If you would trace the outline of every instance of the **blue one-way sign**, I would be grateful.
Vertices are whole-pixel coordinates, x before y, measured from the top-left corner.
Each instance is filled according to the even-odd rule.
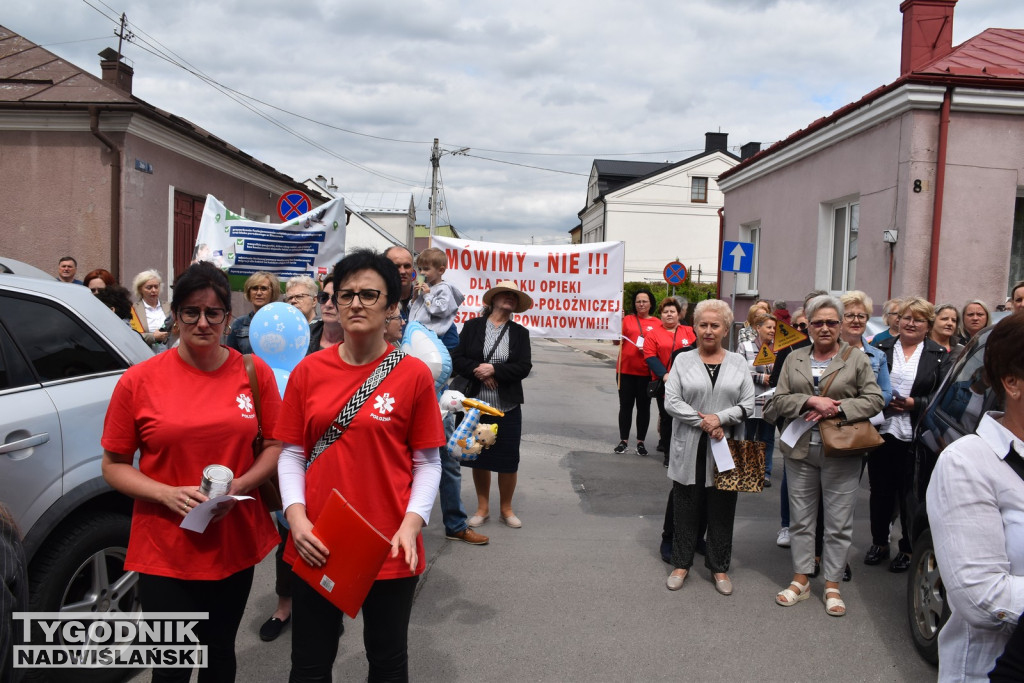
[[[754,243],[723,241],[722,261],[720,270],[724,272],[751,273],[753,264]]]

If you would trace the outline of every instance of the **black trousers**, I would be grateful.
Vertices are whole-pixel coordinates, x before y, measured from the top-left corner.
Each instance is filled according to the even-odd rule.
[[[636,432],[638,441],[644,441],[649,427],[650,417],[650,398],[646,392],[650,379],[650,375],[636,375],[621,373],[619,377],[619,406],[618,423],[620,440],[628,440],[632,418],[633,407],[636,407]]]
[[[375,581],[362,607],[364,645],[369,666],[368,681],[408,681],[408,665],[407,634],[415,589],[419,577]],[[338,650],[338,640],[342,630],[342,613],[304,581],[296,580],[293,587],[292,667],[289,679],[291,683],[332,681],[332,669]]]
[[[195,631],[200,643],[208,646],[208,668],[199,668],[198,679],[200,683],[218,683],[234,681],[236,674],[235,639],[253,581],[254,568],[248,568],[221,580],[215,581],[186,580],[143,574],[139,578],[140,599],[146,612],[209,612],[208,621],[200,621]],[[183,682],[188,683],[193,670],[185,668],[152,669],[153,683]]]
[[[889,528],[894,507],[898,503],[901,523],[902,537],[899,543],[899,552],[912,553],[909,525],[908,497],[912,489],[914,463],[910,445],[888,434],[883,434],[884,444],[868,456],[868,470],[870,489],[870,525],[873,545],[889,546]]]
[[[707,524],[705,565],[712,573],[723,573],[728,571],[731,561],[732,540],[735,512],[738,495],[736,491],[722,491],[704,485],[706,473],[708,450],[706,434],[701,439],[698,449],[695,485],[684,485],[674,482],[672,495],[675,521],[672,555],[672,564],[677,569],[689,569],[692,565],[702,517],[706,515]]]
[[[656,400],[659,416],[658,430],[659,436],[659,445],[667,455],[669,450],[672,433],[672,418],[665,409],[664,404],[664,396],[659,396]]]
[[[282,542],[278,545],[275,555],[275,591],[278,596],[284,598],[290,598],[292,595],[292,583],[294,576],[291,567],[283,558],[287,539],[291,530],[284,527],[279,520],[274,519]]]

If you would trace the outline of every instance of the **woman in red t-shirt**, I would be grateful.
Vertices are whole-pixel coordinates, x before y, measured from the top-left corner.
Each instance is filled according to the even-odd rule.
[[[170,310],[181,338],[179,346],[127,370],[115,388],[107,412],[102,439],[104,478],[113,488],[135,499],[125,569],[139,572],[140,597],[146,612],[209,612],[208,620],[200,620],[195,632],[201,645],[208,645],[208,667],[200,669],[199,681],[234,681],[236,669],[234,642],[251,587],[255,567],[274,547],[278,536],[256,489],[274,472],[281,444],[268,439],[254,460],[252,448],[259,424],[242,355],[220,343],[230,317],[230,289],[225,273],[206,261],[191,265],[175,284]],[[199,533],[180,528],[183,517],[208,498],[198,489],[206,465],[226,465],[234,474],[229,494],[254,496],[256,500],[222,502],[205,532]],[[261,360],[255,357],[263,429],[266,434],[275,426],[281,402],[272,370]],[[154,669],[152,681],[188,681],[192,674],[189,668]],[[138,470],[133,465],[133,454],[140,451]]]
[[[312,450],[343,409],[394,349],[384,338],[386,319],[397,314],[401,285],[398,269],[387,257],[370,250],[354,250],[334,267],[334,296],[344,334],[343,344],[308,355],[291,373],[275,436],[285,443],[279,466],[282,499],[292,534],[284,558],[291,564],[298,558],[314,567],[322,567],[330,551],[311,531],[334,488],[376,529],[391,538],[392,549],[362,605],[364,640],[370,680],[408,680],[407,634],[415,586],[425,567],[421,530],[428,520],[441,475],[439,447],[446,442],[431,373],[422,361],[405,355],[374,389],[364,392],[366,399],[342,434],[306,467]],[[342,612],[300,579],[293,584],[292,668],[290,682],[330,680],[342,626]]]
[[[619,355],[617,365],[617,378],[619,401],[618,421],[620,441],[613,449],[616,454],[624,453],[627,449],[634,404],[636,408],[636,433],[637,439],[636,454],[643,456],[649,454],[644,443],[650,420],[650,397],[646,394],[650,378],[650,372],[645,362],[643,349],[646,341],[653,331],[661,327],[661,321],[651,315],[655,299],[649,290],[641,289],[634,293],[632,312],[623,316]]]
[[[697,340],[692,327],[682,324],[688,305],[674,295],[663,300],[660,306],[660,316],[662,327],[654,330],[648,337],[644,346],[644,357],[650,371],[650,380],[667,380],[673,352],[690,346]],[[656,397],[659,414],[658,432],[659,436],[658,450],[664,454],[664,465],[668,467],[669,457],[668,453],[672,430],[672,419],[664,409],[664,391]]]

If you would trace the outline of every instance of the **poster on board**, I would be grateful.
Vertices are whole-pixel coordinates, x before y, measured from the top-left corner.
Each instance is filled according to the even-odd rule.
[[[618,339],[621,331],[624,257],[624,242],[606,242],[558,246],[518,245],[473,241],[434,236],[433,245],[447,253],[448,266],[443,279],[460,290],[466,297],[456,317],[456,323],[461,323],[480,314],[483,294],[502,280],[511,280],[534,300],[531,310],[513,316],[514,320],[527,328],[532,336],[560,338]]]
[[[319,281],[327,277],[332,267],[344,255],[346,228],[344,200],[340,198],[333,199],[286,223],[278,224],[258,222],[233,213],[212,195],[208,195],[201,220],[193,257],[194,261],[210,261],[226,272],[233,290],[241,290],[246,279],[258,270],[276,274],[281,281],[297,275],[308,275]]]

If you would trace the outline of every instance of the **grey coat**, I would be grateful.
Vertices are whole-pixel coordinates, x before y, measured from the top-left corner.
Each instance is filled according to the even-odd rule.
[[[730,438],[733,426],[738,426],[735,437],[742,438],[744,420],[754,413],[754,389],[747,362],[741,354],[727,352],[718,372],[714,388],[697,350],[676,355],[665,388],[665,409],[673,418],[673,425],[668,473],[669,478],[683,485],[695,485],[697,449],[702,432],[698,412],[717,415],[728,438]],[[714,469],[710,464],[706,469],[705,486],[713,486]]]
[[[829,389],[827,397],[840,401],[841,414],[846,420],[857,421],[868,419],[883,409],[885,401],[878,385],[867,354],[854,351],[846,362],[841,357],[850,346],[844,341],[840,341],[840,350],[827,367],[818,383],[823,389],[831,377],[836,376]],[[815,395],[811,366],[812,345],[792,352],[785,360],[774,396],[767,403],[764,410],[765,419],[774,422],[782,418],[785,423],[782,430],[805,411],[804,405],[809,398]],[[794,449],[779,441],[784,457],[798,459],[806,459],[812,429],[801,436]]]

